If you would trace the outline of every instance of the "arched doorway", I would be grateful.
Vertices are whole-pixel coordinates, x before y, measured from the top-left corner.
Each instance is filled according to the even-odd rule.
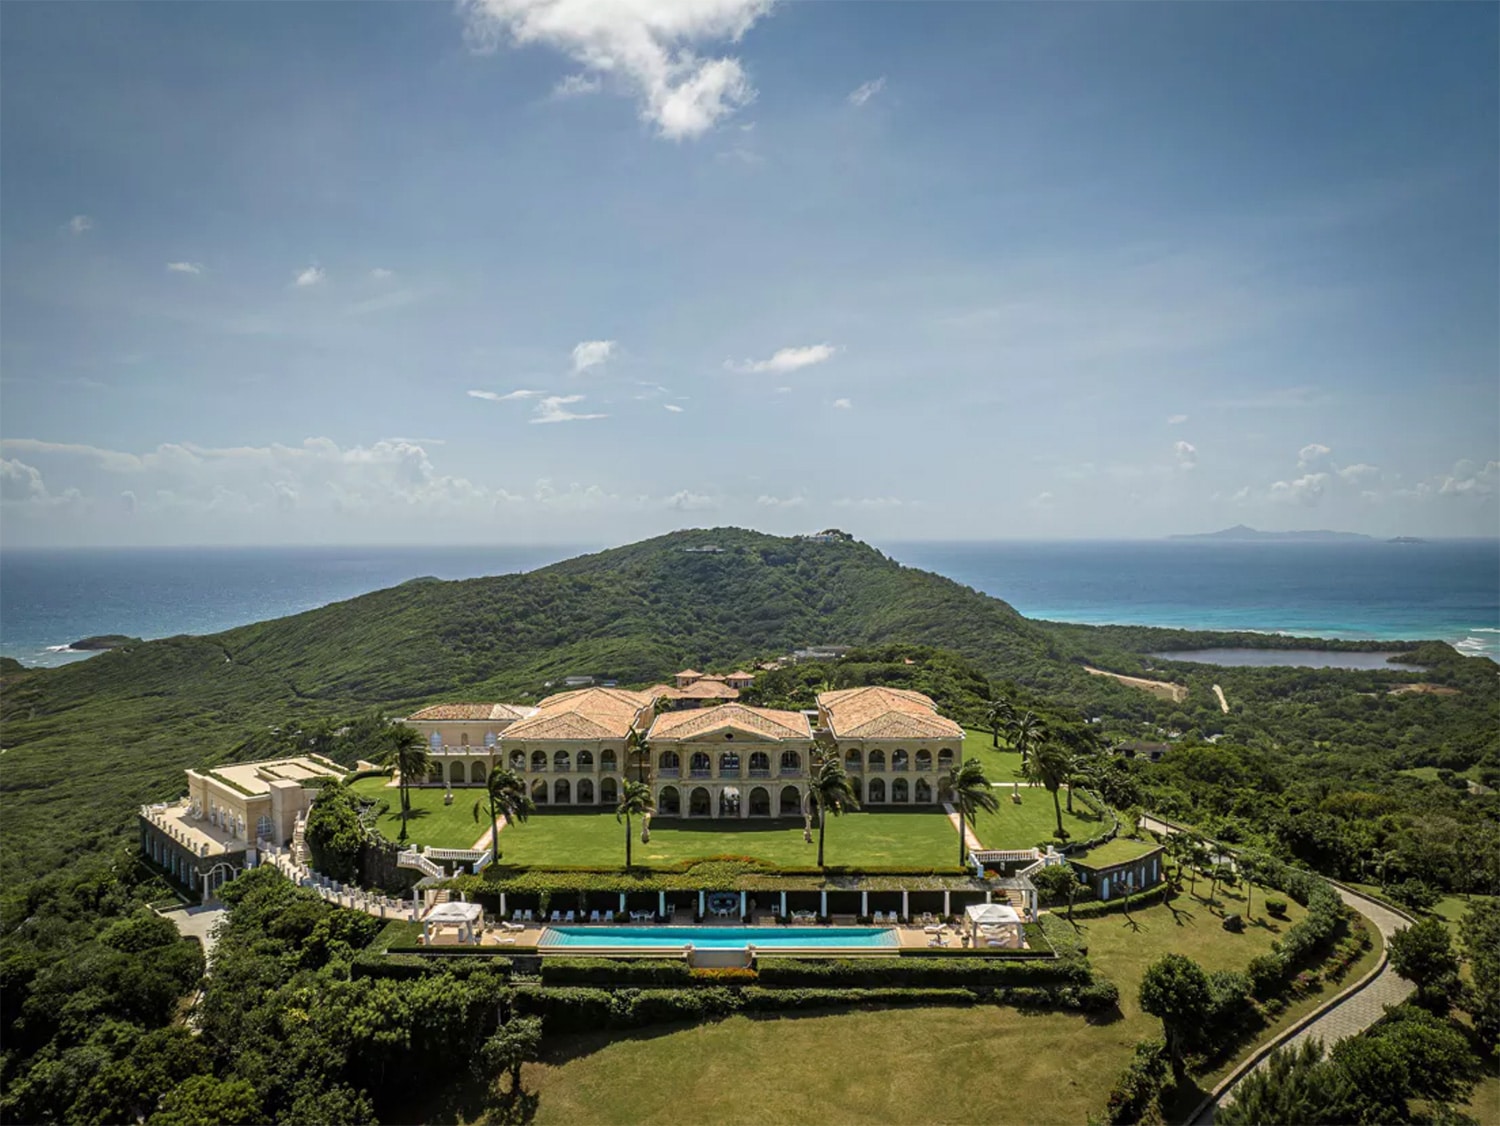
[[[709,817],[712,813],[712,804],[709,792],[705,787],[696,787],[690,793],[688,815],[692,817]]]
[[[892,801],[898,803],[909,803],[909,791],[908,780],[905,778],[898,778],[894,780],[891,790]]]
[[[926,778],[920,778],[916,781],[915,788],[915,801],[918,803],[931,803],[933,799],[931,786]]]
[[[755,787],[749,793],[749,813],[751,817],[769,817],[771,813],[770,795],[764,787]]]
[[[856,801],[863,802],[863,789],[862,778],[851,776],[849,779],[849,784]]]
[[[592,805],[595,801],[595,795],[594,784],[591,779],[585,778],[579,781],[577,792],[577,800],[578,804],[585,804]]]
[[[718,811],[719,817],[724,818],[738,817],[740,813],[741,796],[739,790],[734,787],[725,787],[719,792]]]
[[[486,764],[478,762],[470,764],[470,780],[472,784],[484,784],[486,778],[487,770]]]
[[[557,779],[554,786],[554,804],[567,804],[571,803],[571,787],[568,779]]]
[[[781,816],[795,816],[801,814],[801,795],[799,789],[795,786],[787,785],[781,790],[779,798],[779,812]]]
[[[661,789],[656,802],[659,815],[666,816],[679,816],[681,811],[681,803],[679,791],[673,786],[666,786]]]
[[[548,789],[545,781],[539,779],[532,782],[531,793],[531,797],[534,803],[540,806],[548,804]]]
[[[449,763],[449,770],[448,785],[467,785],[467,777],[465,764],[460,761]]]
[[[874,778],[868,782],[868,802],[874,804],[884,803],[886,799],[886,789],[884,780],[880,778]]]
[[[618,802],[618,784],[614,778],[604,778],[600,784],[600,803],[614,807]]]

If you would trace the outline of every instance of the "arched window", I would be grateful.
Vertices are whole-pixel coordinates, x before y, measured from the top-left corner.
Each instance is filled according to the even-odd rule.
[[[850,771],[862,769],[862,756],[860,750],[851,748],[845,752],[844,760],[845,770]]]
[[[770,796],[767,790],[762,787],[755,787],[750,791],[749,800],[749,813],[751,817],[767,817],[771,815]]]
[[[520,772],[524,771],[526,766],[526,757],[524,751],[517,749],[511,752],[510,759],[510,767],[513,771]]]
[[[930,772],[932,768],[932,756],[930,751],[926,750],[917,750],[915,758],[915,769],[919,772]]]
[[[594,761],[592,752],[586,750],[582,750],[577,754],[576,764],[579,771],[581,772],[585,771],[592,772]]]
[[[571,788],[569,780],[560,778],[555,781],[554,786],[554,804],[567,804],[571,803]]]
[[[492,748],[496,745],[497,737],[494,732],[487,732],[484,737],[484,744],[486,748]]]
[[[945,770],[952,768],[954,761],[954,752],[950,749],[941,749],[938,754],[938,769]]]
[[[559,750],[553,754],[553,767],[556,772],[568,772],[571,768],[569,752]]]
[[[719,803],[718,814],[721,818],[728,817],[738,817],[740,813],[741,794],[736,787],[725,787],[719,791]]]
[[[666,786],[661,789],[656,802],[660,814],[666,816],[679,816],[681,811],[681,801],[679,792],[676,787]],[[608,780],[612,784],[613,780]]]
[[[680,772],[680,756],[674,751],[664,751],[658,757],[659,773],[664,777],[677,777]]]
[[[705,778],[709,776],[711,771],[711,760],[709,754],[700,751],[693,754],[690,759],[689,769],[692,777]]]
[[[764,752],[754,752],[749,756],[748,767],[750,777],[770,777],[770,759],[768,754]]]
[[[453,784],[463,785],[467,783],[467,775],[464,762],[459,761],[450,764],[448,782],[451,786]]]
[[[784,786],[779,797],[779,811],[782,816],[793,816],[801,813],[801,794],[797,786]]]
[[[899,748],[892,752],[891,761],[891,769],[894,771],[907,771],[909,766],[909,759],[908,752],[904,749]]]
[[[580,804],[594,804],[594,785],[592,780],[588,778],[584,778],[579,780],[577,791],[577,802]]]
[[[487,770],[486,764],[479,762],[474,762],[470,764],[470,778],[472,783],[482,785],[485,781]]]
[[[532,753],[531,760],[531,767],[534,772],[545,772],[547,768],[547,756],[542,750],[537,750]]]
[[[719,777],[729,776],[738,777],[740,770],[740,758],[738,753],[733,751],[720,753],[719,762]]]
[[[548,804],[548,787],[544,780],[538,779],[532,782],[531,792],[531,796],[534,803],[538,805],[544,805]]]
[[[615,805],[618,801],[618,786],[616,780],[610,776],[602,780],[600,786],[600,804]]]
[[[605,749],[601,751],[600,760],[600,769],[604,772],[613,772],[617,770],[617,760],[615,751],[611,749]]]
[[[871,771],[885,771],[885,755],[882,750],[876,749],[868,752],[868,769]]]
[[[463,748],[468,748],[470,744],[469,734],[466,732],[461,732],[460,741],[460,746]]]
[[[932,803],[932,789],[927,779],[923,778],[916,780],[915,789],[915,801],[918,803]]]
[[[895,779],[891,788],[891,796],[893,802],[905,803],[909,801],[909,790],[908,781],[905,777]]]
[[[696,787],[690,793],[688,815],[692,817],[710,817],[712,812],[712,804],[708,789],[701,787]]]
[[[800,773],[802,760],[799,752],[789,749],[782,752],[780,759],[780,773],[785,774]]]
[[[443,744],[441,732],[433,731],[429,738],[429,744],[432,751],[441,751]]]
[[[868,801],[871,803],[885,803],[886,788],[884,780],[880,778],[872,778],[868,784]]]

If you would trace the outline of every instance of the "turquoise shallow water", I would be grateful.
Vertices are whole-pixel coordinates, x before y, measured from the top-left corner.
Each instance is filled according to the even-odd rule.
[[[1468,653],[1500,656],[1500,540],[1395,545],[1371,541],[1348,544],[1236,544],[1170,541],[1034,543],[902,543],[877,545],[902,563],[935,571],[1009,602],[1028,616],[1064,621],[1278,632],[1342,638],[1446,640]],[[94,634],[118,633],[149,638],[184,633],[202,634],[298,612],[426,575],[454,579],[526,570],[595,549],[577,546],[141,549],[0,552],[0,653],[39,666],[84,658],[59,651],[66,643]]]
[[[630,948],[692,945],[696,948],[735,949],[751,944],[761,949],[825,947],[834,948],[867,947],[894,947],[899,944],[894,931],[886,928],[813,927],[791,928],[633,926],[627,927],[594,926],[570,928],[554,926],[546,929],[538,943],[539,947],[623,947]]]

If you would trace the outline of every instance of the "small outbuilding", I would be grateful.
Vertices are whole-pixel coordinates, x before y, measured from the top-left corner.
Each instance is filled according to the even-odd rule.
[[[478,945],[481,937],[483,912],[482,904],[450,901],[436,904],[423,919],[423,946],[430,946],[445,936],[444,932],[451,928],[457,931],[456,943],[464,945]]]
[[[1018,949],[1024,945],[1021,917],[1010,904],[982,903],[965,907],[965,923],[977,946],[985,945],[996,947]]]

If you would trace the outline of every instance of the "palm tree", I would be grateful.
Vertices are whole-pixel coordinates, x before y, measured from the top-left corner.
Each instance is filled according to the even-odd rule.
[[[1073,814],[1073,792],[1076,784],[1089,781],[1095,761],[1092,755],[1070,749],[1067,753],[1067,812]]]
[[[985,726],[992,732],[992,746],[998,748],[999,733],[1010,725],[1016,717],[1015,709],[1009,700],[1001,698],[990,703],[985,714]]]
[[[643,816],[656,811],[649,787],[642,782],[626,780],[622,785],[620,798],[616,812],[617,822],[622,820],[625,826],[626,868],[632,867],[632,835],[631,820],[632,816]]]
[[[408,835],[407,823],[410,813],[410,800],[409,793],[411,778],[424,777],[431,770],[432,762],[428,746],[417,729],[401,724],[393,724],[386,732],[385,739],[387,750],[383,761],[396,769],[399,775],[399,784],[401,807],[401,827],[399,842],[406,842]]]
[[[991,813],[998,811],[998,804],[980,761],[976,758],[970,758],[951,768],[944,780],[944,785],[958,814],[959,846],[959,865],[963,866],[967,857],[965,825],[974,825],[978,809],[983,809]]]
[[[498,837],[498,819],[502,816],[511,824],[525,822],[536,807],[528,792],[525,781],[508,767],[498,766],[488,774],[486,782],[487,797],[492,830],[492,862],[499,863]],[[475,801],[473,809],[474,820],[479,821],[481,806],[485,798]]]
[[[1059,840],[1065,840],[1067,835],[1061,822],[1061,808],[1058,793],[1068,773],[1068,751],[1058,744],[1047,740],[1033,747],[1026,764],[1026,771],[1028,779],[1045,787],[1052,795],[1056,819],[1056,835]]]
[[[1012,719],[1009,723],[1012,747],[1022,754],[1022,770],[1026,770],[1032,753],[1047,737],[1046,724],[1042,718],[1029,710]]]
[[[638,774],[637,782],[645,784],[649,753],[645,732],[638,729],[633,728],[626,740],[626,755],[635,754],[637,757]]]
[[[809,784],[808,801],[817,808],[819,816],[818,854],[817,863],[820,868],[824,865],[824,838],[828,813],[838,816],[846,809],[854,810],[860,807],[838,752],[835,748],[819,756],[815,772]]]

